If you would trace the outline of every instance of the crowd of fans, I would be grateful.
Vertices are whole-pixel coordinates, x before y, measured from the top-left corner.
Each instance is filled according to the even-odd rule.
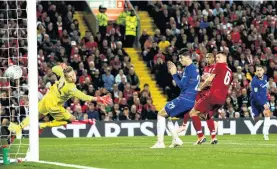
[[[40,2],[37,9],[38,23],[37,22],[38,34],[38,48],[39,70],[39,90],[43,96],[47,91],[48,87],[54,83],[57,79],[56,75],[51,71],[51,67],[62,62],[73,67],[77,75],[77,87],[83,92],[93,96],[105,95],[110,93],[113,99],[114,103],[113,107],[104,107],[97,103],[91,102],[83,102],[75,97],[64,104],[67,110],[76,116],[78,120],[85,119],[92,119],[108,121],[119,120],[131,120],[152,119],[156,118],[156,111],[152,101],[148,85],[146,83],[143,89],[139,89],[140,82],[131,63],[131,58],[127,54],[122,47],[122,36],[118,29],[112,28],[102,37],[101,33],[97,33],[95,37],[88,29],[85,34],[81,39],[78,20],[74,19],[74,7],[63,2]]]
[[[231,2],[222,1],[218,2],[214,1],[201,2],[191,1],[179,1],[175,2],[171,1],[148,1],[147,6],[138,4],[139,8],[147,9],[149,13],[153,18],[157,27],[153,36],[149,36],[146,29],[143,31],[140,41],[142,52],[142,56],[154,74],[159,85],[168,93],[169,101],[179,95],[179,90],[169,74],[167,68],[166,61],[170,60],[178,65],[178,69],[181,73],[182,68],[178,63],[178,58],[177,53],[182,48],[189,48],[192,52],[194,63],[198,66],[201,74],[206,63],[204,58],[207,53],[212,53],[215,55],[218,51],[222,51],[226,53],[228,57],[228,64],[233,72],[233,81],[229,91],[229,95],[223,108],[219,110],[216,116],[220,118],[245,117],[251,116],[250,103],[250,83],[255,73],[255,65],[263,65],[268,79],[268,97],[271,111],[273,112],[273,116],[277,116],[277,106],[276,101],[277,91],[276,87],[277,79],[277,33],[276,2],[263,1],[263,3],[255,3],[250,5],[246,2],[230,1]]]
[[[84,37],[80,38],[79,21],[74,18],[74,6],[64,2],[47,2],[42,1],[37,4],[37,33],[39,78],[38,78],[40,99],[45,95],[49,88],[58,78],[51,70],[52,67],[63,62],[73,67],[77,75],[77,80],[76,84],[79,89],[88,95],[99,96],[111,93],[114,103],[113,107],[105,107],[100,104],[93,102],[84,102],[76,98],[74,98],[65,103],[66,109],[74,115],[78,120],[87,119],[91,119],[108,121],[125,120],[155,119],[157,114],[155,107],[152,103],[149,87],[146,83],[143,89],[139,88],[140,82],[129,57],[122,47],[121,36],[120,32],[113,28],[107,32],[104,38],[98,32],[95,37],[88,29]],[[0,79],[1,95],[1,116],[0,123],[7,123],[7,120],[15,121],[21,121],[28,113],[28,92],[26,84],[28,84],[27,71],[27,27],[26,2],[17,2],[7,1],[8,5],[8,9],[14,9],[7,12],[7,4],[1,1],[0,22],[0,26],[4,30],[0,32],[1,40],[1,54],[0,58],[1,66],[0,76],[3,77],[3,72],[9,65],[18,64],[23,67],[23,77],[18,81],[12,81],[2,78]],[[43,121],[49,121],[52,117],[45,117]],[[16,33],[17,27],[19,28]]]
[[[167,92],[169,101],[179,95],[179,89],[174,82],[167,69],[166,61],[170,60],[177,64],[178,71],[182,72],[182,67],[178,62],[178,50],[185,47],[190,49],[193,53],[194,64],[198,65],[201,74],[206,63],[204,57],[208,53],[215,54],[219,51],[224,51],[228,56],[228,65],[232,69],[234,78],[226,103],[216,116],[220,118],[250,117],[249,85],[255,73],[255,65],[262,64],[268,77],[269,101],[273,116],[277,116],[277,106],[276,101],[277,91],[276,87],[277,79],[277,23],[276,12],[277,2],[264,2],[254,7],[244,2],[196,2],[182,1],[172,2],[150,1],[139,4],[139,9],[146,9],[156,22],[157,28],[153,36],[147,35],[147,30],[143,30],[140,40],[142,56],[155,76],[158,83]],[[37,3],[37,31],[39,78],[39,93],[41,98],[49,88],[58,78],[50,68],[62,62],[73,67],[77,75],[77,87],[84,92],[93,96],[98,96],[108,94],[112,95],[114,102],[113,107],[104,107],[94,102],[83,102],[74,98],[65,103],[65,108],[79,119],[92,119],[109,121],[118,120],[130,120],[155,119],[157,111],[152,103],[149,87],[146,83],[143,89],[139,88],[141,82],[136,74],[130,58],[122,47],[122,40],[124,36],[120,31],[119,26],[112,27],[104,37],[98,32],[95,37],[88,29],[84,37],[80,37],[79,21],[74,18],[74,6],[64,2],[41,2]],[[18,121],[28,113],[28,90],[26,86],[28,82],[27,73],[27,25],[26,2],[22,1],[14,2],[8,1],[0,3],[0,61],[1,65],[0,76],[3,77],[4,70],[10,65],[15,64],[21,65],[23,69],[23,77],[18,81],[10,81],[4,78],[0,78],[1,96],[1,123],[5,123],[5,120]],[[52,120],[46,116],[45,121]]]

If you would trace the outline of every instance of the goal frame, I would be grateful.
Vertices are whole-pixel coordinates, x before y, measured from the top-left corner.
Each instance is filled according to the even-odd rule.
[[[36,12],[36,0],[27,0],[27,27],[28,35],[27,33],[28,45],[28,70],[29,100],[29,104],[31,103],[31,105],[29,105],[29,114],[30,119],[29,134],[29,152],[27,152],[26,157],[26,161],[30,161],[35,162],[39,161],[39,141],[38,128],[39,124],[38,120],[38,81],[37,50],[37,30],[36,25],[37,21]]]

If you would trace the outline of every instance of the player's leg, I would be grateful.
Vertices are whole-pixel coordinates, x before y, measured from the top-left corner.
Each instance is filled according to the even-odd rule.
[[[213,110],[209,112],[208,113],[206,121],[208,127],[210,132],[211,138],[211,142],[209,143],[213,144],[217,144],[218,142],[216,136],[215,123],[213,119],[213,115],[214,111]]]
[[[197,133],[198,138],[195,144],[201,144],[205,142],[206,140],[206,139],[203,133],[202,128],[201,121],[199,115],[201,113],[205,114],[205,113],[210,111],[212,108],[209,100],[210,98],[210,96],[208,95],[206,95],[196,103],[193,109],[189,113],[193,123],[193,125]]]
[[[183,122],[181,126],[177,129],[177,133],[179,133],[185,130],[186,130],[187,126],[186,126],[188,121],[190,117],[189,113],[187,112],[186,111],[183,118]]]
[[[264,123],[263,130],[264,140],[269,140],[268,134],[269,136],[269,130],[271,123],[270,119],[271,113],[269,109],[270,108],[267,108],[263,110],[264,118]]]
[[[206,140],[206,139],[203,133],[201,123],[200,116],[199,118],[200,111],[199,111],[194,108],[190,111],[190,116],[192,120],[192,123],[197,133],[198,138],[195,144],[201,144],[205,142]]]
[[[166,113],[165,109],[163,109],[159,111],[157,117],[157,139],[158,139],[156,144],[150,148],[165,148],[164,141],[164,134],[166,127],[166,119],[165,119],[167,115],[167,111]]]
[[[185,112],[183,119],[183,121],[182,126],[181,126],[177,129],[177,133],[179,133],[185,130],[186,130],[186,125],[188,121],[190,118],[189,112],[190,110],[187,112]],[[196,103],[202,98],[200,97],[204,97],[206,94],[206,92],[205,91],[201,91],[197,93],[195,103]]]
[[[63,126],[69,123],[78,124],[92,124],[96,123],[92,120],[76,120],[76,117],[74,116],[65,109],[65,108],[61,106],[57,108],[53,108],[51,109],[56,111],[49,113],[49,114],[55,119],[49,122],[41,123],[40,126],[41,129],[48,127],[54,127]]]
[[[175,117],[181,113],[179,112],[183,112],[188,110],[189,109],[185,106],[190,106],[190,108],[192,107],[193,103],[191,103],[185,104],[182,99],[178,98],[175,99],[167,103],[164,109],[163,109],[158,113],[157,122],[157,130],[158,142],[151,148],[164,148],[164,135],[166,123],[165,118],[166,116]],[[179,146],[183,144],[182,140],[179,138],[177,133],[174,127],[173,123],[170,118],[168,121],[168,128],[172,136],[172,143],[170,147],[174,147]]]
[[[173,100],[174,101],[168,103],[165,108],[166,111],[170,117],[174,117],[178,116],[184,112],[187,113],[191,110],[194,104],[193,98],[188,97],[186,98],[177,98]],[[173,138],[172,140],[172,144],[168,147],[173,148],[179,146],[180,146],[183,144],[182,140],[178,137],[178,134],[175,128],[171,119],[169,119],[168,124],[168,128]]]

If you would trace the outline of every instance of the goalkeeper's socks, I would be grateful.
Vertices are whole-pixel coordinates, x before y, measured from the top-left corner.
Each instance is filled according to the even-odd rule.
[[[21,128],[22,129],[23,129],[30,124],[30,120],[29,116],[25,118],[19,125]]]
[[[75,124],[91,124],[92,125],[96,123],[94,119],[93,120],[89,119],[87,120],[75,120],[70,123]]]
[[[42,129],[48,127],[56,127],[64,125],[68,124],[67,123],[67,121],[59,121],[53,120],[53,121],[42,123],[40,125],[40,129]]]

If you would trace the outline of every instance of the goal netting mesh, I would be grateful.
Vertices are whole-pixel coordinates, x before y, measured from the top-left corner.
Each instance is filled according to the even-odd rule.
[[[24,131],[21,139],[15,139],[15,136],[8,131],[8,126],[9,122],[19,123],[27,116],[29,112],[28,89],[28,84],[27,69],[28,67],[27,50],[28,43],[27,38],[27,5],[26,1],[17,0],[15,1],[7,1],[0,1],[0,95],[0,144],[0,163],[3,163],[3,159],[2,146],[9,146],[9,154],[11,162],[24,159],[29,148],[29,143],[28,134]],[[4,75],[5,70],[12,65],[19,65],[23,71],[23,77],[17,80],[7,79]],[[34,26],[36,26],[34,21]]]

